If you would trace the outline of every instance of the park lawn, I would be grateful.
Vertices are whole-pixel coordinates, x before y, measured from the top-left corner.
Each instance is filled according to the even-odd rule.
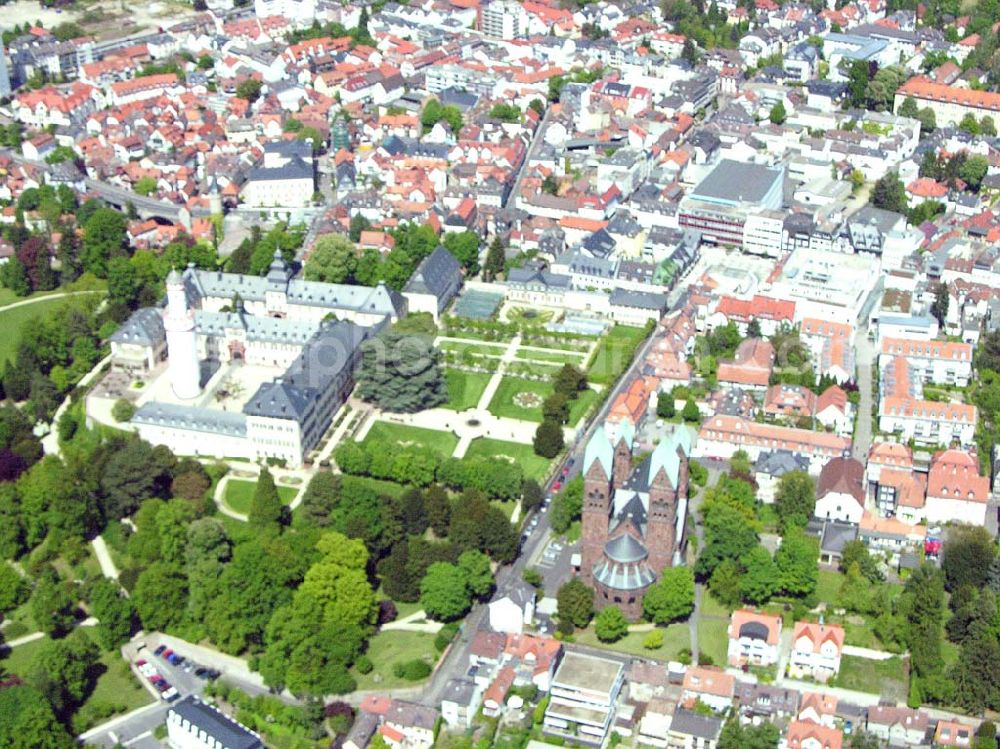
[[[438,654],[434,646],[435,634],[400,630],[390,630],[377,633],[369,641],[366,654],[373,664],[373,670],[367,674],[360,674],[355,669],[351,670],[357,682],[358,690],[385,689],[415,685],[421,682],[410,682],[393,675],[393,666],[398,662],[421,659],[432,665],[437,661]]]
[[[649,631],[630,632],[621,639],[613,643],[603,643],[597,637],[592,625],[583,630],[578,630],[573,634],[574,642],[587,646],[660,660],[677,660],[681,650],[690,648],[690,631],[687,623],[676,623],[660,629],[664,632],[664,644],[661,648],[652,650],[643,647],[643,642]]]
[[[355,476],[345,477],[345,479],[366,485],[380,494],[396,498],[400,497],[409,487],[395,482],[367,477]]]
[[[236,512],[247,514],[250,510],[256,486],[256,482],[238,479],[230,479],[226,486],[223,499],[226,505]],[[297,487],[280,486],[276,487],[282,503],[288,505],[294,498],[298,491]]]
[[[545,477],[550,465],[550,460],[539,456],[534,453],[532,446],[525,444],[486,438],[477,438],[471,442],[466,452],[466,457],[480,456],[485,457],[503,457],[520,466],[525,477],[541,482]]]
[[[0,647],[0,668],[12,674],[22,677],[26,677],[29,667],[37,652],[42,649],[49,638],[47,636],[9,649],[5,645]]]
[[[450,431],[441,431],[381,421],[375,421],[362,443],[367,445],[374,442],[380,447],[391,450],[395,444],[402,447],[417,446],[426,448],[438,453],[444,457],[450,457],[458,443],[458,438]]]
[[[5,332],[0,341],[0,362],[5,362],[11,359],[15,352],[23,331],[27,329],[33,324],[70,302],[71,298],[62,297],[25,305],[0,312],[0,328]]]
[[[86,718],[86,713],[89,709],[100,710],[101,705],[106,708],[99,715],[109,712],[106,707],[111,705],[117,708],[112,715],[120,715],[142,707],[154,701],[146,689],[137,681],[128,664],[116,650],[102,653],[99,667],[95,669],[97,680],[93,690],[76,713],[80,720],[74,719],[74,731],[83,732],[109,719],[111,715],[99,718],[94,717]]]
[[[570,401],[569,416],[569,424],[575,427],[599,399],[598,394],[593,390],[589,388],[580,392],[576,398]]]
[[[518,359],[561,364],[569,363],[579,367],[583,365],[583,352],[578,353],[549,350],[537,350],[533,348],[522,348],[518,349],[516,356]]]
[[[601,341],[594,353],[588,368],[588,379],[592,382],[602,384],[610,384],[622,374],[630,364],[638,347],[647,334],[645,328],[620,325],[615,325]]]
[[[710,656],[714,665],[725,667],[728,655],[728,621],[701,618],[697,624],[700,656]]]
[[[905,699],[908,691],[906,675],[902,658],[896,657],[881,661],[867,659],[854,656],[844,655],[841,659],[840,671],[836,679],[836,687],[881,695],[895,699]]]
[[[476,407],[491,378],[491,374],[483,373],[467,372],[455,369],[446,369],[445,374],[449,399],[442,407],[461,412]]]
[[[518,377],[504,376],[488,408],[489,412],[496,416],[517,419],[525,421],[542,422],[542,403],[553,391],[552,385],[548,382],[530,380]],[[535,394],[537,403],[530,405],[520,405],[513,399],[522,393]]]
[[[500,358],[505,352],[507,344],[492,344],[477,342],[471,342],[446,340],[440,342],[439,346],[442,351],[463,355],[466,354],[472,354]]]

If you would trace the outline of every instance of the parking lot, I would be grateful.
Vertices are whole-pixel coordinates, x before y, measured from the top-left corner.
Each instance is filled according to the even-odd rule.
[[[154,703],[110,722],[85,736],[87,746],[113,747],[119,744],[134,749],[156,749],[162,745],[153,735],[153,731],[165,721],[169,705],[191,694],[200,694],[208,681],[219,676],[219,672],[192,660],[181,650],[174,651],[155,636],[133,640],[122,648],[122,654],[129,662],[136,677],[155,699]]]

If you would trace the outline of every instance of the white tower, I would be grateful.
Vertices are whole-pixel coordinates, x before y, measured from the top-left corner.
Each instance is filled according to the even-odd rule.
[[[181,275],[176,269],[171,271],[166,280],[168,303],[164,318],[168,352],[168,370],[173,391],[178,398],[191,399],[200,394],[200,364],[198,359],[195,328],[193,313],[188,308],[187,299]]]

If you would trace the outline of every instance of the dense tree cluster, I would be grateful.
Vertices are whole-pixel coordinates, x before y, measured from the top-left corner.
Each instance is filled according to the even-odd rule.
[[[391,328],[361,345],[361,363],[357,377],[359,394],[363,400],[376,403],[381,409],[401,413],[411,413],[440,405],[447,401],[447,385],[440,365],[441,355],[430,337],[406,333]]]
[[[774,556],[760,542],[756,500],[753,487],[748,481],[749,465],[742,466],[738,457],[734,455],[731,474],[721,476],[717,484],[706,490],[702,505],[702,516],[705,529],[705,543],[694,568],[695,574],[707,582],[711,592],[723,604],[733,608],[742,602],[760,606],[777,596],[793,599],[807,599],[813,595],[818,583],[817,561],[819,554],[818,540],[806,534],[801,528],[806,524],[801,515],[812,510],[808,499],[812,492],[811,482],[789,481],[783,511],[779,511],[783,528],[783,538]],[[795,484],[802,484],[794,493],[791,487]]]
[[[343,473],[356,476],[367,476],[425,488],[437,481],[455,490],[472,489],[480,491],[491,499],[515,499],[521,495],[523,475],[519,466],[501,458],[480,457],[464,458],[443,458],[436,451],[419,446],[395,447],[390,451],[378,445],[345,441],[334,450],[334,458]]]

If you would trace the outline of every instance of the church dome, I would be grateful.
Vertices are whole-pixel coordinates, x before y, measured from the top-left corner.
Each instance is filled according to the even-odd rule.
[[[627,532],[608,541],[605,547],[605,553],[608,558],[613,561],[624,564],[628,564],[638,562],[645,559],[648,553],[644,545]]]

